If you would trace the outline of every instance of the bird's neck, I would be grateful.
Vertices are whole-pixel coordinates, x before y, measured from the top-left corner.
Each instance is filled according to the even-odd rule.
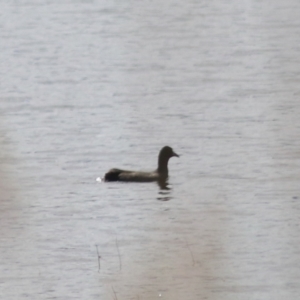
[[[164,158],[166,157],[159,157],[158,160],[158,169],[157,169],[159,173],[164,174],[167,176],[168,176],[168,161],[169,159]]]

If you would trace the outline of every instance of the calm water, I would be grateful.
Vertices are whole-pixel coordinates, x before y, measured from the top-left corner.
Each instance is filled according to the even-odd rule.
[[[296,0],[278,1],[239,0],[187,1],[45,1],[1,1],[1,52],[0,140],[1,144],[0,275],[0,294],[3,299],[139,299],[278,300],[299,298],[300,256],[299,216],[300,210],[300,98],[300,2]],[[95,180],[112,167],[155,169],[158,152],[163,145],[171,145],[182,157],[170,160],[170,190],[162,190],[155,184],[100,183]]]

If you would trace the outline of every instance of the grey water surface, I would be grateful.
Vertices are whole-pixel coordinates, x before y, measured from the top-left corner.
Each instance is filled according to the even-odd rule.
[[[107,299],[262,300],[298,299],[300,295],[300,220],[300,120],[300,2],[296,0],[278,1],[239,0],[185,1],[69,1],[52,1],[21,0],[17,1],[1,1],[0,20],[1,93],[0,98],[0,293],[1,299]],[[171,159],[169,165],[170,176],[168,189],[162,189],[154,183],[105,183],[95,180],[112,167],[148,170],[156,168],[158,151],[165,145],[172,146],[181,157]]]

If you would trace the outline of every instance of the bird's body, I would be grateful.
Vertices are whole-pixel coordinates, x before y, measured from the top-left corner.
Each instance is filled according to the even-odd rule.
[[[110,170],[105,175],[105,180],[108,181],[126,181],[145,182],[149,182],[159,180],[159,174],[155,171],[151,172],[133,171],[118,169],[112,169]]]
[[[166,146],[161,149],[158,158],[158,168],[154,171],[150,172],[138,171],[125,170],[113,168],[106,173],[104,177],[105,181],[115,181],[136,182],[144,182],[163,181],[167,180],[168,176],[168,162],[170,158],[174,156],[179,157],[173,150],[170,146]]]

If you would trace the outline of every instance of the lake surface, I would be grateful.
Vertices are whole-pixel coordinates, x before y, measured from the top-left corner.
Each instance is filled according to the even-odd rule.
[[[0,172],[0,291],[1,299],[106,299],[265,300],[299,299],[300,294],[300,217],[300,84],[300,2],[296,0],[278,1],[239,0],[185,1],[181,3],[174,1],[23,1],[1,1],[1,21]],[[162,190],[154,183],[105,183],[95,180],[112,167],[148,170],[156,168],[158,151],[168,144],[182,157],[171,159],[169,165],[169,190]]]

